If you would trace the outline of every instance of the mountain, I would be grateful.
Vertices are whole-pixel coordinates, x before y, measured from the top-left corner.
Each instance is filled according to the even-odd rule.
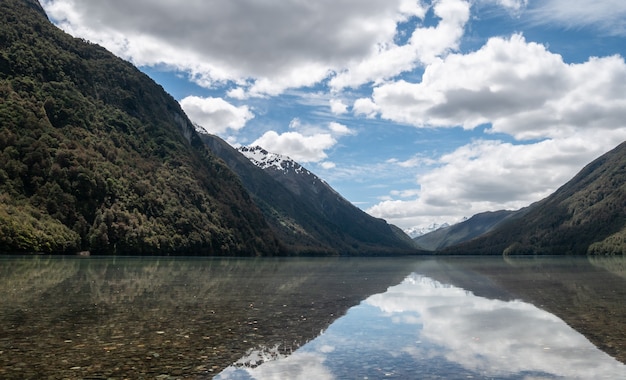
[[[453,254],[626,254],[626,141],[587,165],[571,180],[548,197],[531,205],[523,215],[502,223],[489,233],[474,240],[451,247],[441,252]]]
[[[0,252],[70,253],[82,250],[105,254],[156,254],[271,255],[280,253],[280,245],[257,206],[252,201],[236,175],[207,149],[177,102],[153,81],[129,63],[116,57],[101,47],[67,35],[50,23],[39,3],[32,0],[1,0],[0,5]]]
[[[451,225],[445,222],[440,224],[438,223],[433,223],[426,227],[414,227],[403,230],[409,236],[414,239],[426,234],[445,228]]]
[[[479,213],[459,223],[450,226],[447,225],[422,235],[412,238],[421,248],[431,251],[436,251],[457,244],[471,240],[488,232],[497,227],[500,223],[518,215],[524,210],[515,211],[499,210],[501,211]]]
[[[409,237],[398,228],[381,219],[374,218],[353,205],[334,190],[325,182],[296,162],[287,157],[271,153],[259,147],[243,147],[237,150],[218,137],[203,133],[202,139],[216,155],[222,158],[231,169],[238,174],[244,186],[262,212],[275,233],[290,252],[297,254],[357,254],[416,253],[416,247]]]

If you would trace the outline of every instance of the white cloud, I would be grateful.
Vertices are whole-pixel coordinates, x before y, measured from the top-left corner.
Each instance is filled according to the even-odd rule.
[[[248,96],[243,88],[239,87],[227,91],[227,96],[231,98],[242,100],[247,98]]]
[[[626,113],[626,69],[626,65],[621,57],[592,58],[583,64],[566,64],[559,55],[551,53],[542,45],[528,42],[520,35],[514,35],[510,39],[492,38],[480,50],[467,54],[453,54],[428,66],[420,83],[401,81],[380,86],[374,89],[373,100],[383,118],[420,127],[427,126],[443,127],[460,125],[467,129],[472,129],[482,124],[491,123],[493,132],[506,133],[520,139],[555,138],[568,136],[576,131],[590,128],[622,129]],[[371,104],[363,101],[371,110],[375,109]]]
[[[398,45],[394,43],[392,38],[376,46],[366,58],[355,62],[347,67],[330,81],[330,86],[337,90],[347,87],[356,87],[369,82],[379,82],[415,68],[418,64],[431,62],[437,57],[451,50],[457,49],[460,39],[463,35],[465,25],[469,18],[470,12],[470,2],[461,0],[442,0],[434,3],[433,12],[440,20],[436,27],[416,27],[407,43],[403,45]],[[423,18],[427,8],[422,8],[421,12],[416,12],[416,17]]]
[[[332,136],[330,133],[320,133],[309,136],[306,136],[298,132],[287,132],[280,134],[274,131],[269,131],[249,145],[254,146],[258,145],[271,152],[287,156],[301,163],[314,162],[319,162],[324,160],[328,157],[325,151],[335,145],[337,141]]]
[[[420,190],[412,200],[398,199],[403,194],[390,193],[391,199],[379,203],[367,210],[372,215],[383,218],[403,228],[446,222],[452,223],[480,212],[507,209],[515,210],[528,205],[549,195],[569,180],[586,164],[626,139],[626,129],[599,136],[592,131],[588,133],[557,140],[545,140],[534,144],[516,145],[497,141],[481,140],[461,147],[439,158],[437,167],[418,177],[416,181],[420,186]]]
[[[595,1],[581,0],[545,0],[537,3],[530,13],[534,21],[541,24],[557,24],[572,28],[579,28],[585,26],[590,26],[598,29],[609,35],[626,35],[626,2],[619,0],[599,0]]]
[[[190,73],[191,78],[206,87],[218,82],[231,81],[245,90],[247,95],[279,94],[286,89],[312,85],[365,59],[371,59],[372,53],[394,40],[397,23],[413,17],[423,17],[429,6],[414,0],[318,0],[314,2],[304,2],[297,0],[270,1],[243,0],[239,1],[219,0],[208,2],[195,1],[182,4],[176,1],[126,0],[101,1],[97,0],[44,0],[43,5],[50,17],[69,33],[101,44],[115,53],[139,65],[165,65]],[[447,5],[461,0],[442,0],[436,2],[444,17],[448,18]],[[235,92],[240,98],[243,93]]]
[[[254,118],[254,115],[247,106],[243,106],[237,107],[220,98],[214,98],[212,97],[204,98],[193,96],[189,96],[179,101],[182,107],[192,121],[204,128],[208,132],[214,134],[225,133],[228,129],[236,131],[243,128],[250,119]]]
[[[298,129],[302,128],[302,121],[299,119],[301,118],[295,118],[290,121],[289,126],[290,129]]]
[[[348,135],[353,135],[354,131],[351,130],[346,126],[342,124],[335,122],[330,122],[329,124],[329,128],[331,132],[335,135],[339,136]]]
[[[337,139],[343,136],[352,135],[356,133],[344,125],[336,122],[330,122],[325,127],[302,122],[299,118],[293,118],[289,124],[289,127],[292,131],[281,133],[274,131],[269,131],[249,145],[252,146],[258,145],[271,152],[288,156],[296,161],[304,163],[311,162],[318,162],[323,169],[332,169],[336,167],[336,163],[329,161],[325,161],[328,157],[326,151],[337,144]]]
[[[369,118],[375,117],[379,111],[380,107],[376,104],[369,98],[360,98],[355,101],[353,107],[353,111],[356,116],[363,115]]]
[[[356,132],[352,130],[345,125],[334,121],[329,123],[320,125],[303,122],[301,119],[296,117],[290,121],[289,125],[289,129],[296,131],[305,135],[309,136],[317,134],[330,134],[335,137],[347,136],[356,134]]]
[[[338,115],[344,114],[348,112],[347,109],[347,105],[342,101],[338,99],[332,99],[328,102],[330,103],[331,111],[333,114]]]

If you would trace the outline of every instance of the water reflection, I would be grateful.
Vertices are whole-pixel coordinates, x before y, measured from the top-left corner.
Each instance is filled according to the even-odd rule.
[[[378,293],[399,282],[411,271],[413,260],[346,259],[334,258],[305,259],[134,258],[19,257],[0,256],[0,379],[83,378],[208,378],[225,368],[254,347],[274,347],[282,355],[293,351],[316,336],[350,308],[371,294]]]
[[[613,379],[626,377],[626,366],[599,350],[582,335],[570,327],[559,318],[531,304],[517,300],[507,301],[482,297],[461,288],[445,284],[414,272],[398,285],[390,287],[386,292],[371,296],[332,324],[323,334],[288,356],[283,355],[272,348],[252,351],[219,375],[216,379],[296,379],[437,378],[448,379],[487,378],[510,379],[551,379],[556,378],[579,379]]]
[[[454,284],[458,287],[471,290],[474,294],[488,298],[506,300],[520,299],[537,306],[559,317],[601,349],[626,364],[626,271],[626,257],[569,257],[511,257],[484,259],[486,258],[440,258],[436,260],[427,260],[419,265],[418,272],[444,283]]]
[[[521,259],[512,258],[292,259],[8,257],[0,255],[0,379],[68,378],[113,378],[206,379],[223,370],[221,378],[399,378],[583,378],[587,375],[625,378],[623,366],[592,346],[587,340],[564,324],[563,320],[604,351],[626,362],[626,260],[593,258]]]

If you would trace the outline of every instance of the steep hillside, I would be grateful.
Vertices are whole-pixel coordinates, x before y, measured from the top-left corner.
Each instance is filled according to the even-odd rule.
[[[412,239],[422,248],[433,251],[440,250],[450,246],[471,240],[492,230],[502,222],[508,220],[516,215],[519,215],[523,210],[516,211],[500,210],[501,211],[479,213],[464,221],[451,226],[444,227]]]
[[[486,235],[470,242],[455,246],[443,251],[445,253],[468,254],[626,254],[626,143],[623,143],[586,166],[571,180],[547,198],[532,205],[529,211],[521,217],[502,224]]]
[[[30,252],[65,253],[86,250],[96,253],[134,254],[199,254],[244,255],[275,254],[279,252],[277,241],[258,209],[250,199],[235,174],[207,150],[177,102],[160,87],[130,64],[117,58],[99,46],[69,36],[50,23],[36,0],[2,0],[0,4],[0,252]]]
[[[260,148],[242,148],[238,151],[216,136],[202,135],[204,142],[237,173],[281,241],[294,253],[351,254],[415,253],[415,245],[407,235],[397,228],[388,224],[384,220],[374,218],[359,209],[346,200],[318,177],[297,163],[285,157],[270,153]]]

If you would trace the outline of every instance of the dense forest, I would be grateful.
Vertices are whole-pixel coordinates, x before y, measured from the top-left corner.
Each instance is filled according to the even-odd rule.
[[[25,0],[3,0],[0,4],[0,252],[68,253],[84,250],[94,253],[121,254],[192,254],[251,255],[279,253],[279,244],[256,206],[252,203],[236,175],[206,149],[176,101],[159,86],[129,63],[114,56],[101,47],[69,36],[51,24],[37,2]]]

